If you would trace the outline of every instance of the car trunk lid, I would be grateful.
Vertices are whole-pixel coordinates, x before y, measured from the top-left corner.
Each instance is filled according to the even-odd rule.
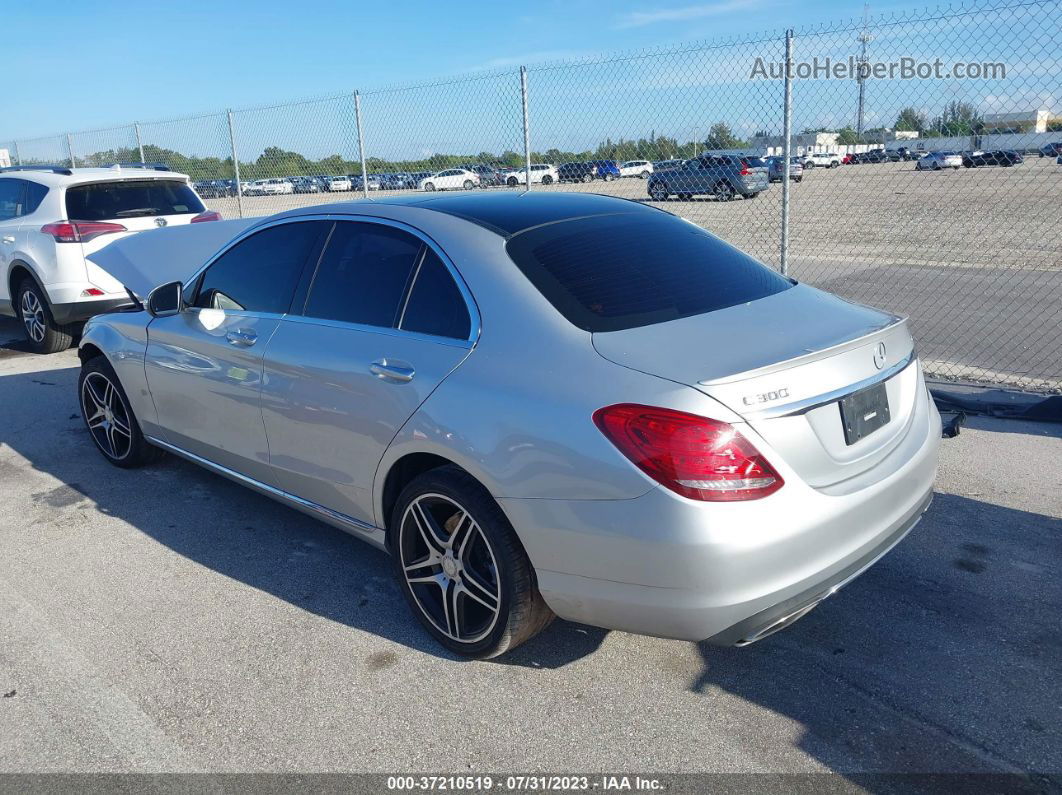
[[[812,487],[826,487],[868,471],[900,443],[910,425],[918,395],[920,380],[912,342],[905,319],[849,302],[807,286],[799,285],[759,300],[700,315],[621,331],[593,334],[594,347],[607,360],[699,389],[738,414]],[[881,385],[887,398],[888,420],[856,440],[845,429],[875,411],[847,402],[848,417],[844,416],[839,402],[848,395]],[[880,415],[866,420],[872,426],[883,421]]]

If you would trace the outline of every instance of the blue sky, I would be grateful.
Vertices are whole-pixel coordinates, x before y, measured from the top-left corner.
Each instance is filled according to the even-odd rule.
[[[0,140],[49,134],[69,128],[86,129],[138,119],[146,120],[423,79],[485,69],[772,29],[816,19],[859,17],[863,3],[850,0],[822,0],[813,6],[782,0],[720,0],[704,3],[658,0],[539,0],[517,3],[453,0],[442,2],[346,2],[330,0],[303,3],[235,0],[202,3],[100,1],[89,3],[9,3],[5,9],[5,61],[19,66],[16,79],[5,80]],[[875,2],[874,13],[901,6]]]
[[[5,112],[0,118],[0,142],[143,121],[144,141],[195,155],[227,156],[229,143],[224,115],[155,126],[148,121],[346,93],[339,100],[237,114],[240,160],[254,159],[266,146],[278,146],[318,158],[333,154],[355,157],[351,89],[362,89],[368,155],[396,158],[520,149],[522,139],[516,66],[701,41],[702,46],[645,59],[628,58],[563,69],[533,69],[530,75],[533,148],[582,151],[610,138],[668,135],[681,141],[704,140],[711,123],[725,120],[741,138],[760,130],[781,132],[781,83],[749,80],[754,58],[782,59],[781,30],[797,28],[796,60],[817,56],[843,60],[856,53],[856,25],[816,35],[814,28],[860,19],[862,2],[823,0],[812,7],[784,0],[720,0],[688,3],[681,0],[551,0],[506,4],[479,1],[359,3],[322,0],[302,5],[265,0],[190,4],[101,2],[54,9],[24,4],[5,10],[7,61],[21,66],[4,87]],[[909,3],[873,3],[871,59],[886,61],[900,58],[1001,61],[1009,65],[1006,80],[868,81],[866,127],[891,126],[899,109],[911,104],[931,119],[951,100],[968,102],[985,114],[1045,107],[1062,115],[1062,19],[1058,2],[1042,2],[970,16],[917,11],[917,21],[889,25],[889,14],[909,11]],[[794,129],[854,125],[856,88],[852,80],[798,81],[794,88]],[[75,155],[130,145],[130,128],[74,137]],[[65,159],[65,137],[24,143],[21,156],[45,161]],[[439,85],[398,92],[372,92],[381,86],[439,80]],[[445,81],[445,77],[487,71],[507,73],[479,80]],[[722,47],[702,45],[730,37],[761,41]]]

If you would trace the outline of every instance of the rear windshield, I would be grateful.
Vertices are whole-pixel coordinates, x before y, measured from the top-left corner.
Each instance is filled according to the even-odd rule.
[[[97,221],[136,217],[202,213],[205,207],[191,188],[184,181],[138,180],[84,184],[68,187],[66,193],[67,217],[72,220]]]
[[[518,267],[555,308],[577,327],[592,332],[614,331],[648,325],[718,310],[778,293],[791,287],[792,283],[749,256],[689,222],[663,212],[638,212],[585,217],[534,227],[509,239],[506,251]]]

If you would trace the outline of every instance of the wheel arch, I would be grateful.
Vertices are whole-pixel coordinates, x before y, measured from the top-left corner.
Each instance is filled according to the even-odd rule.
[[[435,469],[450,466],[454,466],[470,475],[483,485],[482,480],[452,459],[437,453],[420,451],[405,453],[387,466],[385,475],[382,466],[376,480],[381,483],[376,495],[377,525],[387,531],[387,544],[391,544],[390,523],[390,515],[403,489],[418,476]]]
[[[47,291],[33,267],[23,259],[16,258],[12,260],[8,268],[7,281],[12,308],[14,311],[16,304],[16,293],[18,287],[26,276],[30,277],[36,284],[44,296],[46,301],[50,301]]]

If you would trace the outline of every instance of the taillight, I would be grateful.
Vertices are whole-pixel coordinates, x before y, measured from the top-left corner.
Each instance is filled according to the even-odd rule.
[[[645,473],[661,484],[687,498],[704,501],[740,501],[762,498],[780,489],[785,482],[752,444],[728,423],[669,409],[632,404],[619,404],[598,409],[593,416],[594,423],[620,451]]]
[[[751,172],[746,161],[741,161],[742,167],[738,175],[744,176],[748,176]]]
[[[65,243],[87,242],[102,235],[127,231],[126,227],[120,224],[101,222],[73,221],[61,221],[44,225],[41,229],[42,233],[52,236],[56,242]]]
[[[215,221],[221,221],[222,217],[219,212],[207,210],[195,216],[191,219],[190,223],[197,223]]]

